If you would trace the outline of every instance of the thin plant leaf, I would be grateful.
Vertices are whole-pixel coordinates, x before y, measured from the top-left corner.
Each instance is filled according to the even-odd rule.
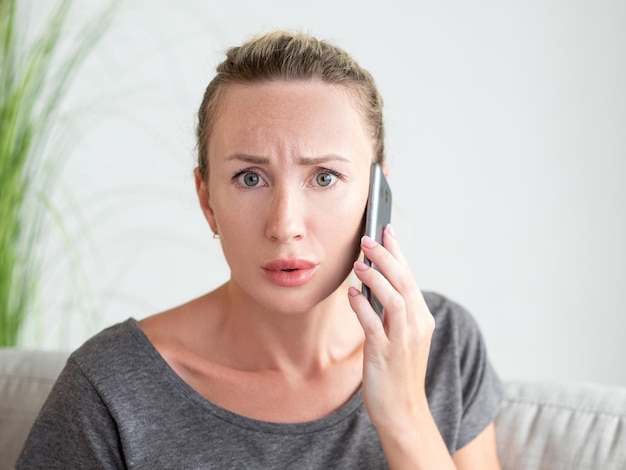
[[[80,41],[63,58],[59,58],[63,35],[71,4],[70,0],[61,1],[32,45],[25,44],[16,0],[0,0],[0,88],[2,92],[0,99],[0,238],[0,346],[16,345],[20,329],[27,317],[35,314],[36,295],[41,263],[40,242],[48,218],[58,219],[58,213],[49,218],[50,205],[44,202],[63,165],[62,155],[48,154],[48,139],[60,104],[77,69],[105,31],[113,11],[112,4],[107,9],[109,15],[102,15],[85,29]]]

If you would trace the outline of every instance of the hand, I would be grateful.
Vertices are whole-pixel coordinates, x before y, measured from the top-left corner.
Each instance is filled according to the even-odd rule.
[[[363,386],[364,402],[370,418],[380,434],[388,430],[395,433],[417,429],[421,419],[432,420],[425,393],[425,376],[431,341],[435,323],[418,286],[400,250],[398,242],[390,226],[384,230],[384,247],[367,237],[363,237],[361,247],[364,253],[380,270],[382,274],[359,261],[355,262],[354,271],[359,280],[368,286],[385,308],[383,323],[363,295],[356,288],[350,288],[349,301],[365,332]]]
[[[384,318],[382,322],[361,293],[352,286],[349,291],[349,301],[365,332],[363,386],[363,398],[369,416],[377,430],[390,469],[452,469],[456,468],[428,407],[425,386],[426,371],[435,322],[403,256],[391,227],[386,227],[384,234],[384,247],[367,237],[362,238],[361,247],[365,255],[381,270],[382,274],[359,261],[355,262],[354,270],[357,277],[368,286],[384,307]],[[477,438],[456,454],[460,457],[458,468],[499,468],[492,426],[482,433],[487,437]]]

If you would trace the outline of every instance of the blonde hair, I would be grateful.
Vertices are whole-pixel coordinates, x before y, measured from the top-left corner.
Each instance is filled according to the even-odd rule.
[[[216,75],[207,87],[198,114],[197,136],[198,158],[198,165],[202,179],[206,181],[208,174],[208,143],[214,122],[217,118],[221,97],[225,88],[232,83],[255,83],[279,79],[286,80],[320,80],[326,83],[342,85],[355,94],[361,112],[368,126],[374,142],[374,161],[381,163],[384,159],[384,131],[382,115],[382,99],[370,73],[363,69],[343,50],[327,42],[305,34],[290,33],[283,31],[275,31],[257,37],[237,47],[230,48],[227,52],[226,59],[217,66]]]

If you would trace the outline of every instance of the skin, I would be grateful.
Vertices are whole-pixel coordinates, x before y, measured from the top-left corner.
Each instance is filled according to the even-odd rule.
[[[231,273],[229,281],[214,291],[179,307],[140,321],[140,326],[173,369],[196,390],[214,403],[247,417],[274,422],[303,422],[321,418],[342,407],[362,384],[366,409],[380,436],[390,468],[424,468],[499,469],[492,425],[451,459],[428,409],[424,381],[434,322],[391,229],[385,230],[384,247],[367,238],[360,240],[361,224],[368,191],[369,173],[374,147],[353,97],[344,87],[314,81],[278,82],[228,86],[209,143],[209,178],[204,182],[196,169],[196,187],[200,206],[212,230],[218,233]],[[305,282],[287,286],[266,268],[275,261],[301,259],[310,269]],[[386,309],[384,326],[360,292],[346,281],[351,272],[374,291]],[[382,269],[384,276],[355,260],[360,250]],[[286,273],[288,283],[298,275]],[[416,454],[415,440],[423,443]]]

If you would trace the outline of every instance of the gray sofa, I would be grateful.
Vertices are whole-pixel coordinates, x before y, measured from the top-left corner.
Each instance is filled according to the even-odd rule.
[[[505,400],[496,422],[498,448],[503,470],[533,469],[552,470],[578,469],[601,470],[626,470],[626,388],[585,384],[532,383],[528,382],[507,382]],[[12,469],[32,422],[66,360],[68,354],[60,352],[31,351],[16,349],[0,349],[0,470]]]

